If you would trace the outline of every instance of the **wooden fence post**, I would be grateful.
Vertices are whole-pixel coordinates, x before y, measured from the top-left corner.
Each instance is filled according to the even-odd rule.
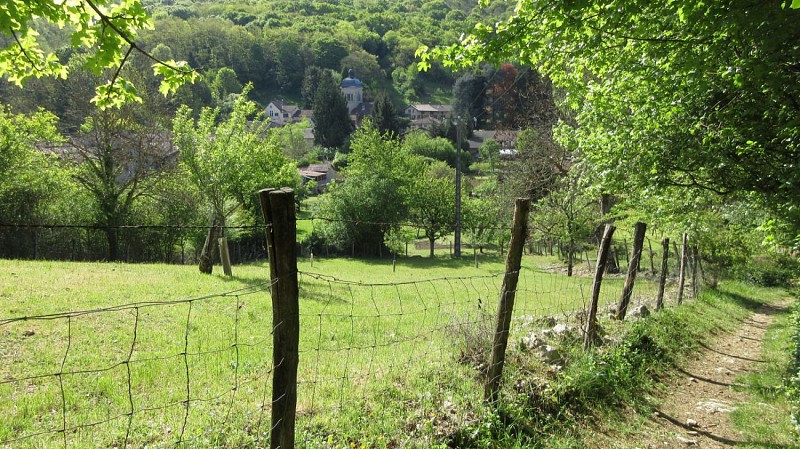
[[[619,320],[624,320],[630,300],[634,286],[636,277],[639,270],[639,264],[643,250],[644,239],[646,230],[646,224],[641,222],[636,222],[634,229],[634,235],[632,245],[632,252],[629,258],[627,276],[620,299],[617,306],[616,317]]]
[[[223,266],[224,276],[232,276],[232,273],[230,257],[228,242],[226,237],[220,237],[218,240],[219,249],[220,253],[220,259]]]
[[[664,238],[662,241],[662,258],[661,271],[659,281],[659,288],[657,296],[656,305],[656,310],[661,310],[663,307],[663,299],[668,271],[669,247],[669,238]]]
[[[496,325],[496,330],[494,335],[491,358],[485,389],[485,400],[491,404],[497,402],[505,358],[505,353],[508,342],[509,333],[521,262],[527,230],[528,215],[530,206],[530,199],[524,198],[517,198],[515,208],[511,239],[507,256],[505,272],[500,294]]]
[[[270,448],[293,449],[295,445],[295,425],[297,394],[297,376],[299,341],[299,297],[296,244],[296,230],[294,194],[293,189],[266,189],[259,192],[261,206],[266,226],[265,230],[266,236],[272,285],[273,329],[273,385]]]
[[[682,304],[683,297],[685,284],[685,280],[687,257],[687,250],[688,234],[683,232],[682,240],[682,244],[680,260],[678,288],[677,301],[678,304]]]
[[[593,285],[589,312],[587,316],[586,328],[584,338],[584,348],[588,349],[592,346],[596,335],[596,318],[601,285],[605,268],[609,255],[612,238],[615,228],[612,224],[606,224],[598,251],[597,262]]]
[[[697,280],[698,264],[698,245],[694,244],[691,249],[691,256],[692,262],[691,266],[692,272],[692,287],[693,299],[696,299],[699,293],[699,288]]]

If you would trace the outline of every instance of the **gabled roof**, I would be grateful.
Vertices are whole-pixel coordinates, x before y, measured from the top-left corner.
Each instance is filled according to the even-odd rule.
[[[412,104],[408,106],[413,108],[420,112],[432,112],[447,113],[452,112],[452,105],[432,104]]]
[[[283,100],[274,100],[269,103],[282,112],[288,113],[290,116],[299,115],[300,108],[297,105],[285,103]]]

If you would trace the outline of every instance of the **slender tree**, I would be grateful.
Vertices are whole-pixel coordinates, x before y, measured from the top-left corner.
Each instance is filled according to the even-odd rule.
[[[390,99],[386,93],[381,93],[376,98],[372,112],[372,117],[373,123],[380,133],[392,137],[398,137],[400,134],[400,121],[398,113]]]
[[[346,102],[337,83],[327,71],[322,77],[316,93],[313,107],[314,139],[315,144],[328,148],[339,148],[344,145],[353,128]]]

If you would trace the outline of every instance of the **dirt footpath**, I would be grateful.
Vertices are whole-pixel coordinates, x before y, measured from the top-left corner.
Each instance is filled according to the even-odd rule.
[[[679,378],[667,389],[670,393],[666,396],[649,423],[645,439],[636,442],[636,447],[652,449],[683,447],[714,448],[731,448],[743,443],[741,436],[732,426],[729,415],[739,404],[748,400],[747,394],[738,390],[736,383],[737,376],[751,372],[761,371],[764,361],[759,359],[764,336],[774,314],[783,309],[766,306],[744,320],[734,332],[721,334],[710,346],[705,346],[696,359],[689,362]]]

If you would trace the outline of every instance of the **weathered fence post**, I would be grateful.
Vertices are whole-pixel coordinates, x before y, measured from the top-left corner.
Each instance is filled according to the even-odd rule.
[[[652,247],[652,243],[650,238],[648,238],[647,241],[648,242],[649,254],[651,270],[651,272],[653,275],[657,272],[656,271],[654,263],[654,253]]]
[[[688,234],[683,232],[682,241],[682,246],[681,250],[678,287],[677,302],[678,304],[682,304],[683,297],[685,284],[685,280],[687,257],[687,250]]]
[[[698,264],[698,245],[694,244],[691,249],[691,256],[692,262],[691,266],[692,270],[692,287],[693,299],[697,298],[699,292],[699,288],[697,280]]]
[[[299,341],[299,293],[297,273],[296,230],[294,195],[293,189],[266,189],[259,192],[261,205],[266,225],[265,229],[272,285],[273,329],[273,376],[272,413],[270,441],[270,448],[293,449],[295,445],[295,425],[297,394],[297,376]]]
[[[232,273],[230,257],[228,242],[226,237],[219,237],[218,242],[220,255],[220,259],[223,266],[224,276],[232,276]]]
[[[646,229],[646,224],[641,222],[636,222],[634,229],[634,235],[632,245],[632,252],[629,258],[627,276],[617,308],[616,315],[617,320],[624,320],[630,300],[634,286],[636,277],[639,270],[639,263],[641,259]]]
[[[530,205],[530,199],[520,198],[516,200],[511,239],[507,256],[504,278],[499,297],[499,304],[491,357],[485,389],[485,398],[487,402],[493,403],[497,402],[502,375],[516,291],[527,229],[528,216]]]
[[[587,318],[584,340],[584,348],[588,349],[592,346],[596,335],[596,320],[601,284],[606,265],[609,255],[612,237],[615,230],[614,226],[610,224],[606,224],[598,251],[597,262],[593,285],[590,306]]]
[[[659,286],[656,303],[656,310],[661,310],[663,307],[663,299],[668,271],[669,247],[669,238],[664,238],[662,241],[662,258],[661,271],[659,281]]]

